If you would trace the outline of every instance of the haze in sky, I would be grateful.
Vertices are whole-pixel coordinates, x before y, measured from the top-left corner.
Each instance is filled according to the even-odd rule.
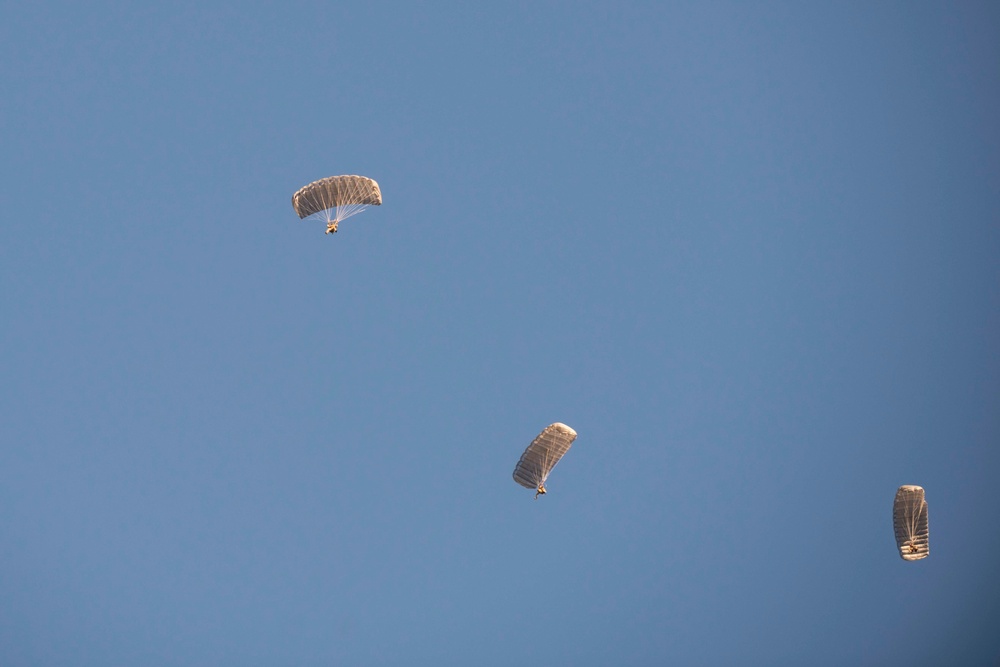
[[[1000,11],[996,3],[596,2],[163,2],[127,3],[11,2],[0,11],[0,212],[0,661],[4,666],[213,665],[871,665],[996,665],[1000,659],[1000,507],[1000,69]],[[326,233],[325,220],[299,219],[290,198],[307,183],[344,173],[376,179],[384,201]],[[536,500],[511,477],[521,454],[545,427],[559,421],[579,434]],[[929,558],[904,562],[894,538],[892,506],[900,485],[923,486],[929,510]]]

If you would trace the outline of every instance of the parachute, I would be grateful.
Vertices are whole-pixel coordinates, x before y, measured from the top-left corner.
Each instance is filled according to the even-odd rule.
[[[303,219],[312,216],[320,217],[327,222],[327,233],[335,233],[339,222],[364,210],[368,207],[381,205],[382,198],[379,186],[373,179],[356,175],[344,175],[325,178],[306,185],[295,193],[292,198],[292,205],[299,217]]]
[[[546,494],[545,483],[551,471],[562,457],[570,448],[578,434],[570,427],[561,423],[554,423],[544,429],[525,450],[516,466],[513,475],[514,480],[519,484],[527,488],[536,490],[535,500],[540,494]]]
[[[902,558],[908,561],[914,561],[929,557],[929,547],[928,505],[925,499],[925,493],[922,487],[914,485],[903,485],[897,490],[893,507],[893,519],[896,544]]]

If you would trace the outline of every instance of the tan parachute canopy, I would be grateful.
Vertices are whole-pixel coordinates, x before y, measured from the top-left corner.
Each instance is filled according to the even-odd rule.
[[[914,485],[903,485],[897,490],[893,507],[893,518],[895,537],[900,554],[903,559],[909,561],[919,560],[925,558],[929,555],[929,539],[928,508],[923,487]]]
[[[338,222],[361,212],[369,206],[381,206],[382,198],[379,186],[373,179],[356,175],[344,175],[325,178],[306,185],[294,194],[292,200],[293,207],[300,218],[321,214],[328,224],[327,233],[336,233]]]
[[[538,495],[547,493],[544,484],[553,468],[568,450],[578,435],[571,427],[561,423],[554,423],[544,429],[527,448],[522,455],[513,473],[514,480],[519,484],[527,488],[536,490],[536,500]]]

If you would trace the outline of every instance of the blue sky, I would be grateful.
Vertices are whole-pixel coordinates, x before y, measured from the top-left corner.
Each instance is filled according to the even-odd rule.
[[[3,242],[0,246],[0,644],[3,665],[942,665],[994,665],[1000,657],[1000,524],[995,490],[1000,458],[1000,12],[993,3],[491,3],[36,3],[0,9]],[[335,236],[293,214],[290,195],[309,181],[347,172],[378,179],[385,203],[343,223]],[[543,427],[561,420],[580,433],[538,502],[510,478],[521,451]],[[905,564],[894,551],[890,507],[900,484],[924,485],[930,506],[931,558]]]

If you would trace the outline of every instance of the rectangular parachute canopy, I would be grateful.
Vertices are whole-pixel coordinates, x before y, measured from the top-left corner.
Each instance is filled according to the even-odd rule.
[[[304,186],[294,194],[292,199],[293,207],[301,219],[327,210],[348,206],[379,206],[383,201],[378,183],[371,178],[355,175],[342,175],[324,178]]]
[[[516,466],[513,477],[518,484],[527,488],[537,490],[544,493],[544,484],[554,467],[570,448],[577,435],[576,431],[563,423],[553,423],[542,431],[525,450]]]
[[[292,198],[293,207],[298,216],[303,219],[315,216],[324,219],[327,223],[327,233],[335,233],[338,227],[338,223],[363,211],[370,206],[379,206],[382,202],[382,196],[378,183],[371,178],[355,175],[344,175],[325,178],[306,185],[295,193]]]
[[[903,485],[898,488],[893,505],[893,519],[895,539],[901,558],[907,561],[921,560],[929,556],[929,532],[928,507],[925,497],[925,492],[922,487],[914,485]]]

